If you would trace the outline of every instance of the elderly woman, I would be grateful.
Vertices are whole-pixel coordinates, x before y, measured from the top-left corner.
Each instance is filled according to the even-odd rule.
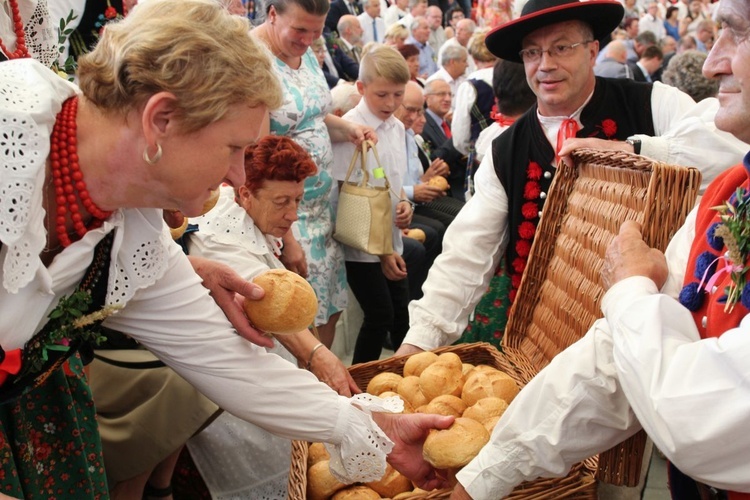
[[[405,41],[409,38],[409,30],[403,25],[399,23],[395,23],[388,28],[384,36],[384,44],[395,47],[397,49],[399,49],[405,45]]]
[[[281,261],[290,269],[307,278],[319,298],[319,308],[315,323],[324,344],[330,348],[333,341],[336,323],[347,302],[346,279],[342,247],[332,238],[338,189],[331,176],[332,142],[361,142],[365,137],[376,138],[371,129],[348,122],[330,113],[331,101],[330,91],[311,46],[321,36],[329,6],[329,0],[269,0],[266,4],[266,21],[250,33],[268,47],[275,57],[274,68],[283,87],[284,96],[282,106],[271,113],[271,133],[290,136],[309,153],[318,167],[318,172],[306,180],[304,197],[300,205],[299,219],[284,239]]]
[[[97,323],[125,333],[145,346],[226,411],[285,437],[330,442],[332,454],[343,459],[337,473],[347,481],[370,480],[385,469],[384,458],[428,488],[442,482],[422,459],[419,447],[430,427],[449,425],[450,421],[422,415],[393,415],[376,410],[390,406],[391,401],[361,401],[340,396],[311,375],[240,337],[166,230],[160,208],[177,209],[188,216],[198,215],[211,192],[222,183],[244,184],[244,149],[257,141],[266,110],[280,105],[280,90],[267,57],[247,35],[248,21],[229,14],[211,0],[160,0],[139,5],[121,22],[109,24],[95,50],[80,60],[80,90],[30,58],[0,63],[0,135],[7,139],[2,149],[0,233],[2,269],[0,276],[0,345],[3,350],[0,425],[0,490],[13,497],[38,498],[59,491],[76,499],[108,496],[93,406],[77,348],[82,341],[97,341]]]
[[[298,218],[297,210],[304,193],[304,180],[316,172],[316,166],[307,153],[289,138],[280,136],[268,136],[247,151],[245,163],[246,182],[237,188],[223,187],[217,206],[204,216],[190,220],[200,228],[188,235],[188,253],[228,264],[248,281],[270,269],[285,268],[279,260],[280,241]],[[225,413],[188,443],[191,453],[214,497],[229,494],[251,498],[285,499],[290,458],[290,441],[270,434],[254,425]],[[280,345],[269,351],[307,368],[341,394],[348,395],[359,390],[340,361],[307,330],[294,335],[277,336]]]
[[[688,50],[672,56],[662,76],[662,82],[675,87],[690,95],[697,103],[709,97],[716,97],[719,90],[720,82],[718,79],[705,77],[702,72],[702,68],[707,56],[706,54],[695,50]]]
[[[399,53],[403,56],[409,69],[410,79],[418,84],[423,88],[425,84],[424,79],[419,76],[419,50],[414,44],[405,44],[398,48]]]

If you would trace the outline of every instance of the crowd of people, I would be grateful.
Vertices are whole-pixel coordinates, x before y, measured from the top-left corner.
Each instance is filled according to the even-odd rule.
[[[606,449],[643,428],[670,462],[670,485],[679,500],[715,490],[733,500],[750,495],[744,404],[747,296],[745,287],[748,152],[746,71],[750,5],[746,0],[694,1],[460,0],[282,0],[188,0],[94,1],[0,0],[0,115],[2,167],[0,334],[0,498],[169,498],[176,460],[186,443],[212,495],[284,499],[291,439],[327,442],[334,476],[344,482],[373,480],[390,464],[425,489],[456,485],[451,498],[500,498],[524,480],[566,474],[572,464]],[[384,346],[403,356],[465,340],[499,343],[558,163],[579,147],[623,151],[702,170],[701,202],[663,255],[643,244],[638,226],[625,223],[606,257],[603,319],[528,384],[495,427],[489,445],[449,483],[449,476],[423,462],[421,446],[429,430],[449,427],[453,418],[400,412],[398,400],[364,396],[330,348],[350,290],[364,313],[351,361],[359,363],[380,359]],[[367,152],[372,184],[387,182],[391,195],[393,253],[375,256],[334,239],[338,193],[354,154],[365,140],[378,150]],[[311,328],[273,340],[254,328],[242,313],[242,301],[264,295],[251,279],[270,268],[295,271],[311,284],[319,303]],[[218,203],[207,212],[204,203],[218,192]],[[186,230],[176,242],[169,226]]]

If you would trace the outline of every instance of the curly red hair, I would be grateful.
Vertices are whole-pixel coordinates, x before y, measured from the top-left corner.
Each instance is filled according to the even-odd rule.
[[[317,170],[315,163],[304,149],[291,139],[283,136],[270,135],[261,139],[258,144],[247,149],[245,153],[245,171],[246,177],[245,186],[253,193],[262,187],[263,181],[271,180],[300,182],[314,174]]]

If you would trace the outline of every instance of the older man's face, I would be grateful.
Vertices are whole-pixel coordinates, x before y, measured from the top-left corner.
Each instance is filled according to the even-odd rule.
[[[379,17],[381,9],[379,0],[369,0],[365,5],[365,10],[368,15],[373,19]]]
[[[581,23],[574,21],[568,21],[541,28],[526,36],[522,44],[524,49],[535,48],[546,50],[553,46],[569,46],[580,43],[563,56],[551,56],[545,51],[539,60],[531,62],[524,61],[525,71],[528,83],[536,95],[540,113],[545,116],[569,116],[579,108],[593,91],[595,84],[593,68],[598,50],[598,43],[585,36],[581,30]],[[580,42],[591,42],[585,44]]]
[[[750,3],[746,0],[721,0],[715,17],[722,28],[704,65],[703,72],[706,77],[719,79],[720,83],[718,96],[720,107],[715,118],[715,123],[718,128],[734,135],[742,141],[750,143]]]

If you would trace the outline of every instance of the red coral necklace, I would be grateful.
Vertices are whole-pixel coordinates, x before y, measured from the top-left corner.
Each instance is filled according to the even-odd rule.
[[[14,59],[30,57],[26,44],[25,38],[25,34],[17,0],[8,0],[12,13],[13,26],[16,37],[16,51],[11,52],[0,39],[0,50],[10,59]]]
[[[56,232],[61,245],[65,248],[72,243],[66,226],[68,212],[76,233],[81,239],[91,229],[101,226],[102,222],[110,216],[112,212],[100,209],[91,199],[79,165],[77,150],[77,126],[76,121],[78,101],[78,97],[72,97],[65,102],[57,116],[51,137],[51,150],[50,154],[52,175],[55,192],[56,210]],[[79,204],[79,200],[86,211],[94,217],[87,227],[84,221]]]

